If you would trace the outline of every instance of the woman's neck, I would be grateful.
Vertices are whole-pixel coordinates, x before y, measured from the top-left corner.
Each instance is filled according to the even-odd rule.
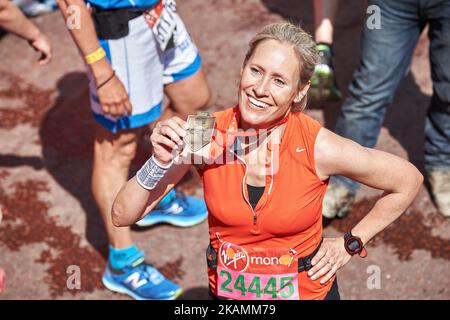
[[[255,132],[255,134],[251,136],[241,136],[237,138],[240,139],[240,143],[245,155],[254,152],[262,152],[265,154],[267,149],[267,145],[270,141],[271,144],[280,144],[286,128],[287,123],[283,123],[279,125],[267,130],[259,131]]]
[[[278,126],[286,122],[289,111],[287,113],[280,117],[275,121],[272,122],[268,124],[265,124],[258,126],[246,123],[241,117],[239,120],[239,125],[238,123],[239,129],[246,131],[252,129],[258,132],[261,130],[269,130]]]

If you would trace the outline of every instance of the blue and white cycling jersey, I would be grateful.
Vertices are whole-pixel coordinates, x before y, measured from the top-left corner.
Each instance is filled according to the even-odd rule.
[[[93,5],[102,9],[109,9],[128,8],[132,8],[141,9],[148,8],[154,5],[160,1],[158,0],[85,0],[86,3],[89,3]]]

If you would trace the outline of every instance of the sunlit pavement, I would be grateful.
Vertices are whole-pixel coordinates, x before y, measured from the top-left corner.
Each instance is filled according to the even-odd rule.
[[[35,52],[23,41],[7,34],[0,41],[0,161],[0,205],[3,209],[3,221],[0,227],[0,267],[6,275],[4,291],[0,293],[0,299],[128,299],[104,289],[100,281],[107,245],[101,221],[90,192],[90,178],[92,163],[93,122],[88,104],[87,79],[82,62],[59,13],[55,12],[33,19],[49,36],[54,46],[54,58],[50,66],[37,66]],[[368,245],[369,256],[365,259],[355,258],[338,273],[340,291],[343,299],[450,299],[450,276],[450,221],[440,217],[430,199],[428,191],[423,187],[416,201],[403,217]],[[287,19],[300,21],[307,30],[312,31],[312,1],[277,1],[188,0],[179,2],[179,10],[203,56],[204,67],[214,95],[214,111],[235,104],[238,73],[249,38],[266,23]],[[402,84],[387,115],[382,132],[376,147],[409,159],[423,171],[424,118],[431,94],[431,85],[428,58],[428,40],[423,35],[414,54],[411,72]],[[161,269],[165,275],[182,285],[187,299],[207,299],[205,251],[208,241],[207,221],[192,228],[182,229],[164,225],[132,232],[137,244],[146,251],[148,260]],[[360,0],[345,1],[339,13],[336,32],[335,61],[338,83],[344,94],[359,60],[360,29],[365,10]],[[363,188],[358,194],[358,202],[349,218],[334,222],[324,230],[326,236],[340,235],[351,228],[368,211],[379,191]],[[306,112],[329,128],[333,127],[341,103],[335,103],[310,104]],[[198,177],[193,173],[184,180],[181,187],[188,193],[201,196],[202,192]],[[134,170],[148,157],[143,136],[142,147],[134,165]],[[79,271],[80,288],[75,284],[74,274]]]

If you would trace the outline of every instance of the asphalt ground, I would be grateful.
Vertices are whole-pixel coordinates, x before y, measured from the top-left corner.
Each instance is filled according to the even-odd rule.
[[[0,299],[129,299],[104,289],[100,281],[107,251],[107,242],[100,217],[90,191],[94,127],[88,103],[87,79],[83,63],[59,13],[55,12],[32,20],[51,38],[54,51],[53,63],[44,67],[37,66],[36,54],[25,42],[11,35],[5,35],[0,40],[0,202],[4,214],[0,229],[0,266],[6,274],[6,285]],[[399,220],[374,239],[368,246],[369,256],[365,259],[355,258],[337,273],[342,299],[450,299],[450,220],[441,218],[432,202],[428,190],[424,185],[413,204]],[[313,24],[312,1],[282,0],[187,0],[178,2],[179,11],[202,54],[204,66],[214,97],[213,110],[223,109],[235,104],[239,68],[244,56],[248,40],[266,23],[284,20],[299,22],[311,33]],[[423,172],[424,119],[432,91],[428,53],[428,40],[424,32],[416,48],[410,72],[402,83],[388,112],[376,147],[410,160]],[[162,225],[146,229],[133,228],[133,236],[138,246],[145,250],[148,260],[158,267],[166,276],[182,285],[185,291],[182,299],[207,299],[207,283],[204,251],[208,242],[207,221],[197,226],[185,229]],[[364,1],[350,0],[343,3],[339,10],[335,34],[335,66],[338,84],[345,94],[359,60],[361,27],[365,12]],[[326,236],[340,235],[364,216],[381,192],[363,186],[357,196],[358,202],[348,218],[331,223],[324,231]],[[340,109],[340,102],[327,103],[311,103],[305,112],[332,129]],[[193,172],[182,181],[181,188],[190,194],[202,195],[199,177]],[[81,289],[67,286],[73,265],[81,271]],[[134,170],[148,157],[145,135],[139,153],[133,165]]]

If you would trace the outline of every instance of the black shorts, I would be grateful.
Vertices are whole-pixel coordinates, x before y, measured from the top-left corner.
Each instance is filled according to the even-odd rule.
[[[337,279],[335,279],[330,289],[330,290],[325,297],[324,300],[341,300],[340,297],[339,290],[337,282]]]

